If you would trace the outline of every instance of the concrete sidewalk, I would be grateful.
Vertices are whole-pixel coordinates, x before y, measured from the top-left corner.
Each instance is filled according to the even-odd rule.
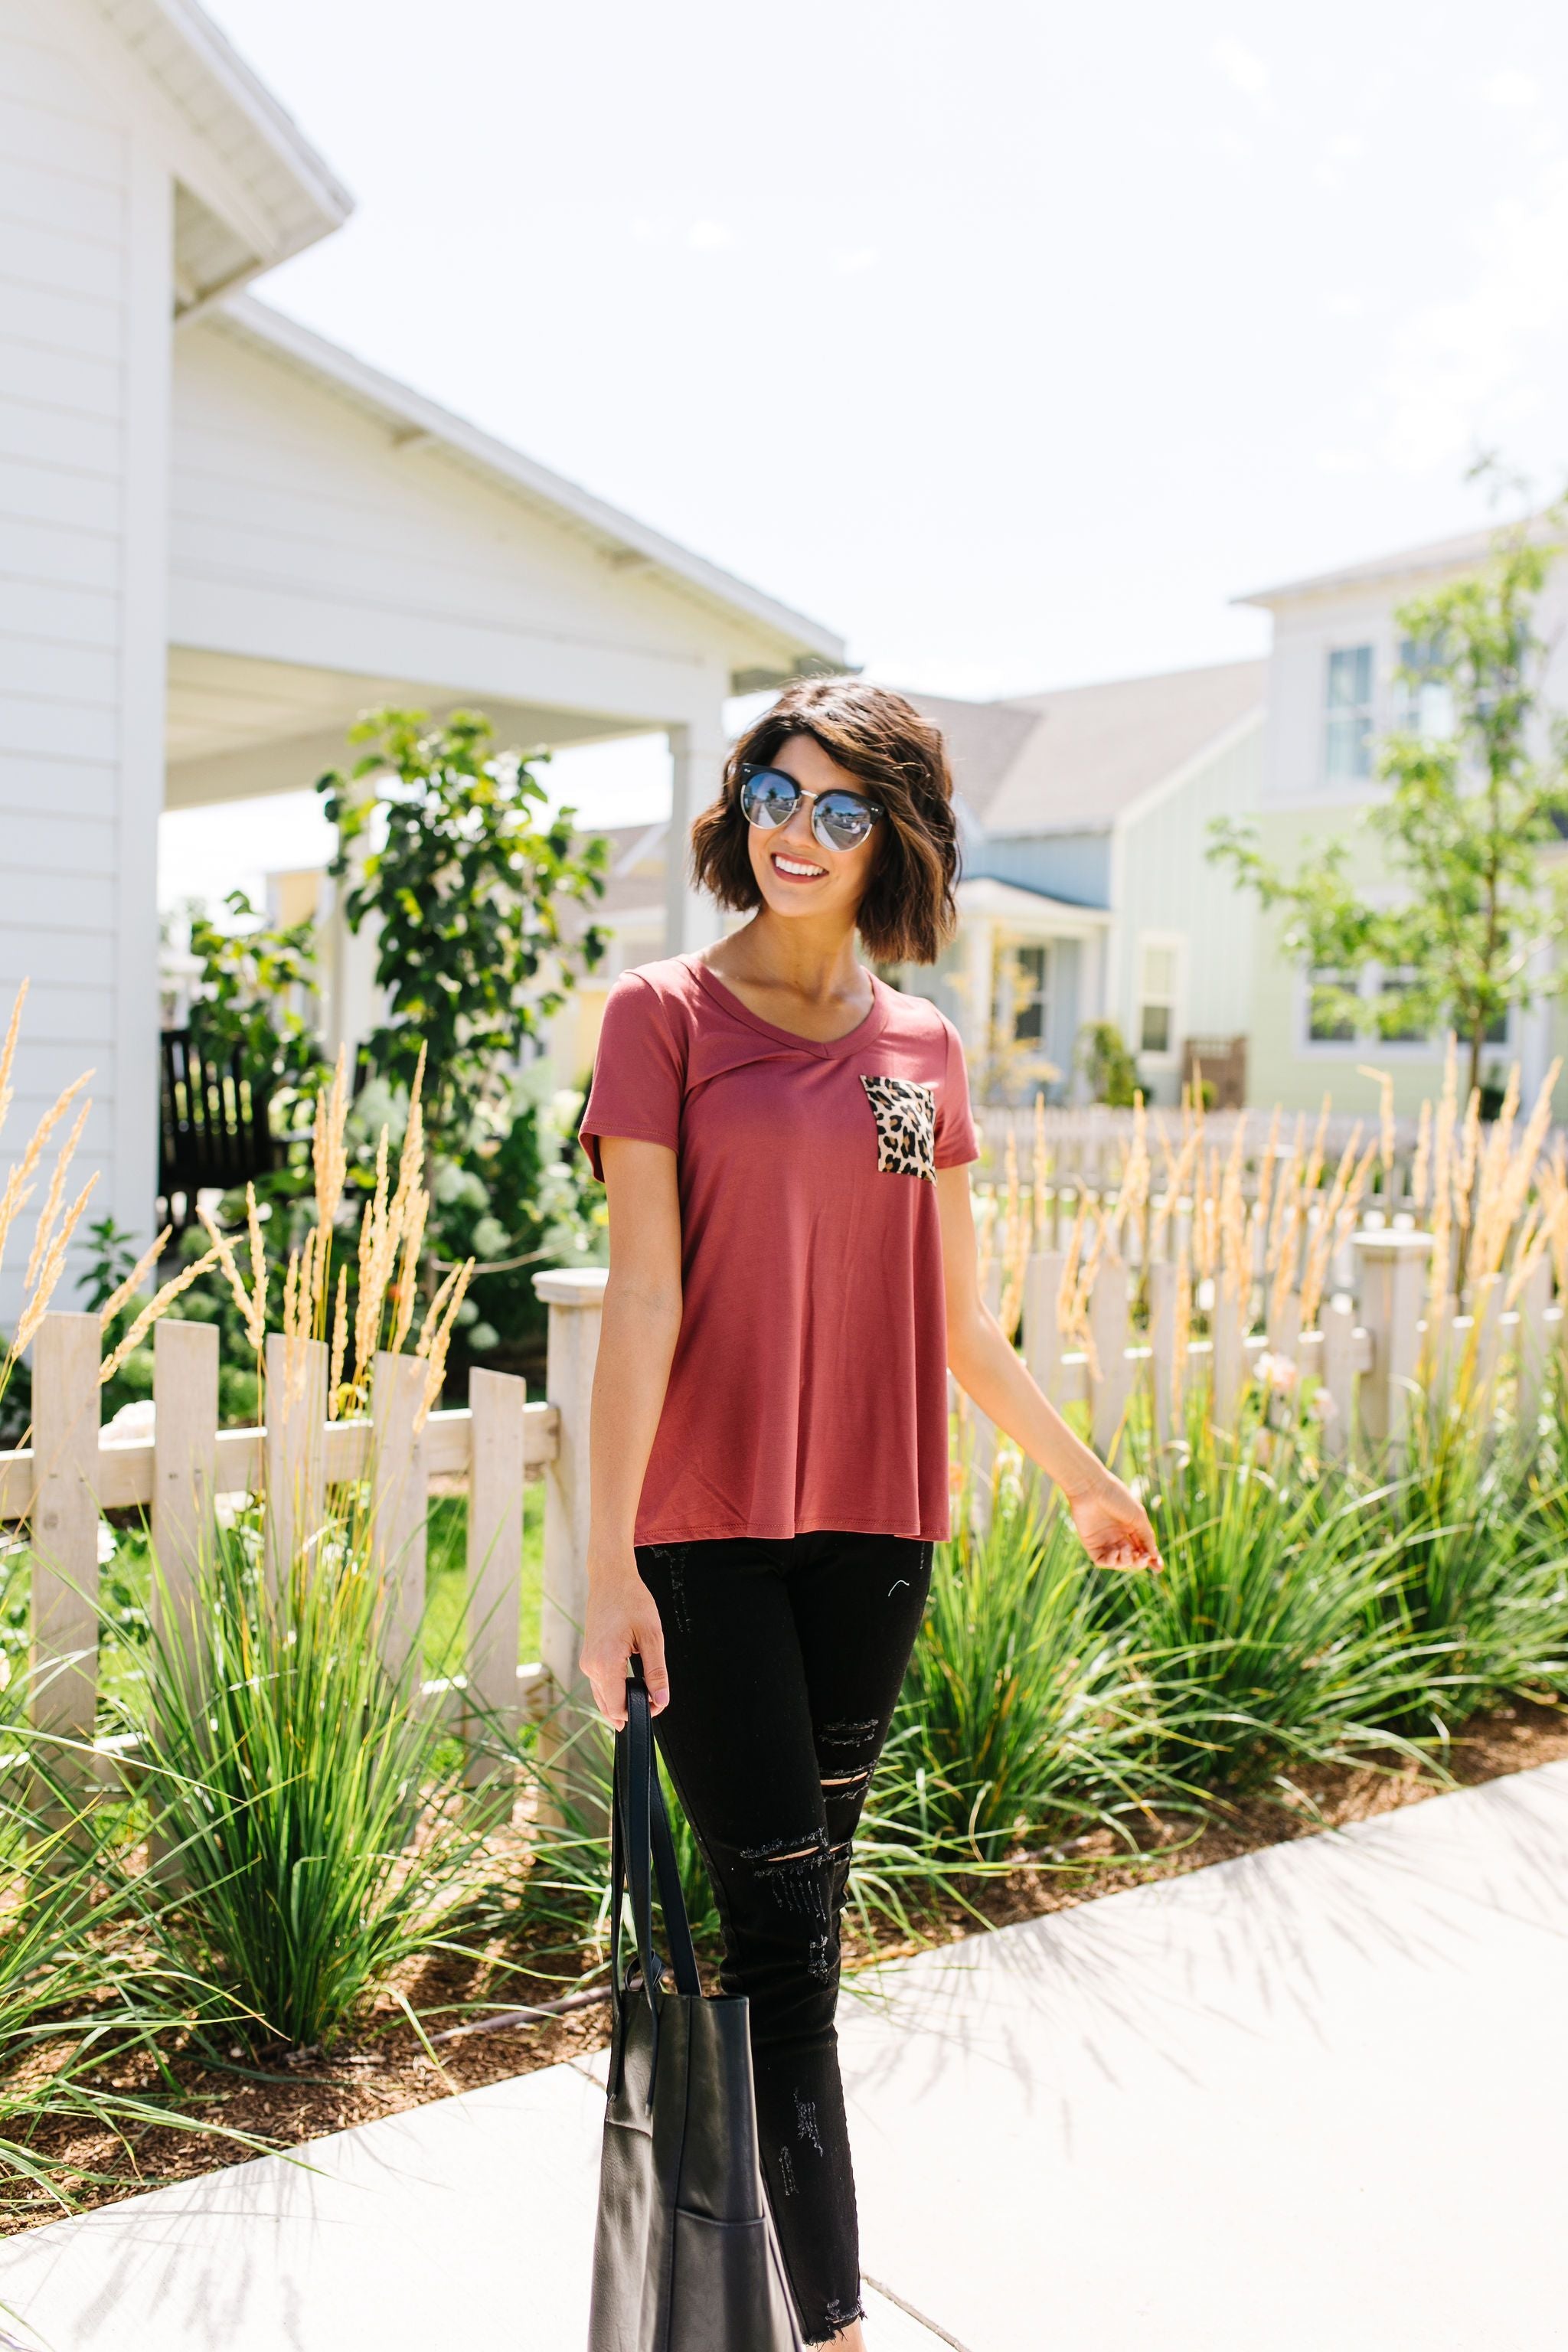
[[[1568,1765],[1559,1764],[892,1966],[844,2006],[843,2039],[860,2187],[865,2269],[897,2302],[870,2294],[875,2352],[1547,2352],[1568,2344],[1568,2232],[1563,2224],[1568,2092]],[[567,2064],[315,2143],[301,2167],[268,2158],[37,2231],[0,2247],[0,2336],[34,2352],[569,2352],[584,2341],[601,2098],[591,2065]]]

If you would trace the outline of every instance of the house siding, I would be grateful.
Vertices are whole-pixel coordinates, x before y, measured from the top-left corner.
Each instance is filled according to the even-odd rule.
[[[113,1171],[115,1044],[111,894],[104,891],[117,853],[125,320],[130,157],[128,138],[66,57],[41,37],[32,11],[0,3],[0,313],[6,322],[0,348],[0,816],[6,849],[0,869],[0,1019],[24,978],[31,983],[2,1163],[6,1166],[63,1082],[93,1066],[94,1108],[78,1162],[104,1183]],[[0,1296],[0,1327],[12,1321],[24,1249],[12,1248],[12,1278]],[[91,892],[79,887],[85,872],[98,878]]]
[[[1262,772],[1262,716],[1255,728],[1126,823],[1121,841],[1118,918],[1112,946],[1110,1013],[1136,1054],[1140,1022],[1141,944],[1149,934],[1178,944],[1180,970],[1173,1064],[1140,1062],[1140,1076],[1148,1101],[1173,1104],[1180,1099],[1180,1044],[1187,1036],[1228,1037],[1247,1032],[1251,1011],[1256,920],[1254,907],[1206,855],[1212,822],[1221,816],[1246,819],[1256,810]]]
[[[544,702],[559,709],[605,710],[607,677],[616,678],[629,720],[655,726],[712,713],[727,693],[729,657],[751,658],[738,632],[729,646],[721,625],[675,589],[608,563],[591,538],[414,437],[400,444],[392,427],[215,316],[180,335],[175,351],[171,635],[175,644]]]
[[[989,877],[1045,893],[1081,907],[1106,908],[1110,902],[1110,842],[1109,833],[1087,835],[1004,835],[986,840],[963,857],[963,877]]]
[[[1252,1102],[1297,1109],[1316,1108],[1327,1093],[1338,1110],[1375,1111],[1379,1098],[1377,1082],[1358,1075],[1358,1064],[1385,1068],[1394,1076],[1395,1111],[1412,1115],[1441,1082],[1442,1053],[1438,1046],[1393,1045],[1367,1037],[1344,1049],[1331,1046],[1302,1048],[1302,976],[1297,962],[1281,947],[1282,913],[1258,916],[1249,1061],[1249,1093]],[[1360,811],[1343,806],[1333,813],[1276,809],[1259,829],[1266,855],[1291,874],[1331,838],[1344,840],[1350,850],[1346,874],[1359,887],[1375,889],[1386,880],[1387,869],[1379,846],[1358,823]]]

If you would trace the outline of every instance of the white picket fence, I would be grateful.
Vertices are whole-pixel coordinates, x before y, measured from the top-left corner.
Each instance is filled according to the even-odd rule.
[[[1115,1193],[1134,1143],[1134,1112],[1101,1105],[1043,1108],[1037,1129],[1033,1107],[976,1103],[973,1116],[986,1152],[980,1181],[997,1181],[1010,1135],[1023,1181],[1031,1181],[1037,1140],[1044,1150],[1049,1174],[1043,1192],[1047,1224],[1071,1220],[1082,1197],[1105,1205]],[[1388,1221],[1415,1209],[1412,1179],[1418,1142],[1418,1120],[1405,1116],[1394,1120],[1390,1165],[1376,1171],[1374,1201]],[[1242,1177],[1244,1198],[1254,1198],[1258,1174],[1258,1158],[1272,1114],[1255,1108],[1245,1111],[1207,1111],[1202,1123],[1205,1148],[1224,1164],[1242,1121],[1253,1144]],[[1363,1113],[1333,1112],[1321,1121],[1322,1150],[1331,1170],[1358,1130],[1363,1144],[1380,1132],[1379,1114],[1373,1108]],[[1174,1145],[1183,1135],[1180,1111],[1156,1108],[1146,1115],[1151,1147],[1161,1123]],[[1296,1129],[1297,1113],[1280,1120],[1280,1144],[1287,1147]],[[1319,1137],[1320,1115],[1302,1114],[1308,1138]],[[1563,1131],[1553,1128],[1544,1139],[1543,1149],[1549,1154]],[[1483,1146],[1492,1131],[1489,1124],[1480,1130]]]
[[[96,1315],[49,1315],[35,1342],[33,1446],[0,1455],[0,1526],[26,1523],[32,1565],[38,1726],[83,1744],[93,1739],[97,1696],[100,1514],[121,1507],[143,1508],[172,1602],[178,1607],[212,1538],[219,1496],[266,1497],[266,1559],[272,1573],[321,1521],[328,1485],[368,1478],[374,1546],[395,1597],[385,1638],[402,1655],[416,1637],[425,1608],[426,1522],[430,1494],[467,1487],[467,1675],[426,1688],[470,1743],[470,1778],[483,1778],[480,1729],[495,1718],[538,1721],[547,1756],[566,1744],[585,1694],[576,1667],[586,1598],[590,1402],[605,1275],[588,1269],[541,1272],[534,1286],[550,1310],[545,1399],[530,1401],[520,1379],[476,1370],[467,1409],[433,1413],[415,1433],[424,1363],[400,1355],[377,1359],[373,1420],[328,1422],[325,1415],[326,1348],[307,1342],[303,1367],[279,1337],[268,1340],[268,1395],[292,1403],[266,1428],[220,1429],[216,1328],[167,1318],[154,1329],[154,1433],[118,1443],[100,1428],[100,1325]],[[1447,1312],[1429,1349],[1425,1317],[1431,1236],[1405,1227],[1366,1227],[1352,1238],[1355,1306],[1342,1288],[1327,1298],[1316,1330],[1300,1330],[1299,1302],[1285,1299],[1269,1330],[1249,1330],[1244,1303],[1222,1285],[1210,1311],[1211,1335],[1178,1351],[1174,1262],[1148,1266],[1149,1323],[1142,1338],[1130,1328],[1131,1270],[1114,1258],[1101,1265],[1089,1304],[1093,1352],[1066,1343],[1057,1320],[1064,1254],[1045,1249],[1026,1262],[1021,1348],[1033,1377],[1058,1405],[1087,1404],[1096,1448],[1112,1456],[1141,1388],[1163,1434],[1180,1423],[1185,1387],[1204,1383],[1215,1419],[1228,1424],[1259,1356],[1322,1382],[1327,1451],[1343,1456],[1363,1441],[1398,1455],[1418,1366],[1434,1360],[1443,1379],[1468,1349],[1482,1379],[1511,1370],[1521,1412],[1532,1411],[1565,1325],[1544,1257],[1508,1311],[1501,1276],[1487,1278],[1472,1315]],[[546,1480],[540,1659],[519,1665],[523,1483]],[[970,1466],[972,1507],[982,1514],[997,1433],[967,1406],[959,1422]],[[104,1751],[100,1769],[111,1777],[121,1759]]]
[[[1515,1380],[1515,1411],[1527,1419],[1539,1409],[1552,1351],[1568,1342],[1568,1322],[1552,1296],[1552,1263],[1542,1255],[1510,1307],[1504,1305],[1509,1277],[1500,1272],[1479,1282],[1472,1312],[1460,1313],[1451,1296],[1429,1335],[1427,1315],[1432,1235],[1409,1226],[1376,1224],[1354,1233],[1313,1329],[1302,1329],[1299,1298],[1285,1297],[1268,1328],[1255,1329],[1239,1289],[1215,1283],[1207,1311],[1210,1337],[1191,1339],[1178,1355],[1176,1286],[1186,1271],[1175,1261],[1152,1261],[1146,1269],[1149,1318],[1141,1339],[1131,1326],[1132,1269],[1114,1258],[1101,1265],[1090,1294],[1088,1317],[1093,1352],[1063,1338],[1058,1309],[1066,1254],[1054,1249],[1032,1255],[1024,1270],[1021,1350],[1033,1378],[1058,1406],[1088,1405],[1092,1443],[1106,1459],[1115,1455],[1137,1398],[1145,1400],[1161,1441],[1181,1427],[1185,1396],[1195,1383],[1204,1389],[1209,1415],[1222,1427],[1235,1423],[1244,1385],[1260,1372],[1288,1389],[1310,1377],[1321,1386],[1324,1450],[1331,1458],[1347,1459],[1359,1448],[1398,1468],[1418,1380],[1443,1388],[1467,1368],[1479,1393],[1505,1374]],[[985,1479],[998,1439],[984,1417],[970,1412],[976,1516],[984,1516]],[[998,1307],[1003,1269],[994,1261],[987,1280],[988,1304]],[[958,1393],[950,1375],[950,1403],[958,1408]]]
[[[603,1272],[549,1271],[534,1278],[550,1314],[545,1400],[530,1401],[521,1379],[476,1370],[467,1409],[434,1412],[415,1431],[426,1366],[413,1356],[377,1357],[372,1419],[329,1422],[325,1410],[328,1350],[323,1343],[267,1339],[267,1393],[283,1406],[266,1428],[219,1428],[217,1332],[214,1326],[165,1318],[154,1328],[153,1434],[120,1441],[100,1427],[101,1328],[95,1314],[47,1316],[34,1343],[32,1445],[0,1454],[0,1526],[25,1527],[31,1561],[36,1727],[68,1743],[93,1743],[98,1692],[100,1514],[120,1507],[144,1510],[170,1613],[185,1607],[200,1562],[212,1552],[220,1496],[263,1496],[266,1571],[273,1575],[321,1523],[329,1486],[368,1481],[364,1517],[390,1598],[383,1630],[390,1663],[402,1663],[417,1636],[426,1603],[426,1523],[432,1493],[467,1489],[466,1674],[425,1688],[469,1742],[469,1779],[482,1779],[495,1721],[538,1720],[547,1752],[571,1738],[571,1712],[554,1702],[584,1696],[576,1664],[585,1594],[588,1409],[605,1278]],[[519,1664],[524,1480],[546,1480],[541,1659]],[[100,1778],[113,1778],[121,1759],[100,1747]]]

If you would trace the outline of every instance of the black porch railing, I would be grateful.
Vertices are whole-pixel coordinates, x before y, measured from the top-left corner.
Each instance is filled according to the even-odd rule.
[[[269,1091],[246,1073],[237,1049],[223,1059],[203,1055],[194,1045],[189,1029],[170,1029],[161,1034],[161,1130],[159,1186],[168,1218],[181,1233],[195,1216],[196,1193],[205,1189],[234,1189],[279,1166],[283,1147],[271,1132]]]

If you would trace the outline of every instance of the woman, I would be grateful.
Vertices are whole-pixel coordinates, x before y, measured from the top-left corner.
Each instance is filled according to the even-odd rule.
[[[592,1401],[587,1614],[581,1664],[605,1720],[622,1726],[628,1656],[640,1656],[663,1755],[708,1866],[723,1928],[722,1990],[749,1995],[760,2146],[771,2205],[806,2341],[864,2352],[855,2196],[835,2034],[841,1917],[854,1833],[923,1610],[935,1542],[949,1537],[948,1372],[1060,1487],[1089,1554],[1109,1566],[1160,1565],[1144,1511],[1045,1400],[980,1297],[967,1165],[979,1156],[959,1034],[931,1002],[890,987],[856,961],[855,932],[874,959],[931,964],[956,928],[952,789],[941,736],[902,697],[860,681],[832,678],[793,686],[733,748],[720,796],[691,828],[696,879],[752,919],[710,947],[630,969],[610,989],[579,1137],[608,1193],[611,1258]]]

